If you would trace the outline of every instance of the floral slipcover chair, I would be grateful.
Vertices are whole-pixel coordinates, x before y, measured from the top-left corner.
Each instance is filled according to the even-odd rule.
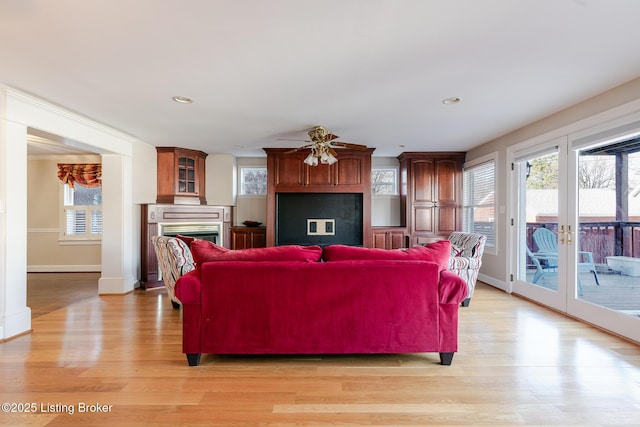
[[[154,236],[152,241],[157,257],[161,275],[172,304],[174,308],[179,308],[181,304],[175,295],[174,289],[176,282],[180,276],[195,269],[195,264],[190,250],[187,244],[178,238],[166,236]]]
[[[448,238],[451,244],[451,257],[449,261],[449,269],[464,279],[467,284],[469,291],[468,297],[463,301],[462,306],[468,307],[474,291],[476,282],[481,264],[481,260],[485,245],[487,239],[485,235],[472,233],[458,232],[453,232]]]

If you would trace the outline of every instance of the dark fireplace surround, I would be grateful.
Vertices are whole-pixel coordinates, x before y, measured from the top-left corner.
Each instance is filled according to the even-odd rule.
[[[358,246],[363,246],[363,199],[362,194],[356,193],[277,193],[276,198],[276,245],[294,244],[299,245],[321,245],[340,244]]]

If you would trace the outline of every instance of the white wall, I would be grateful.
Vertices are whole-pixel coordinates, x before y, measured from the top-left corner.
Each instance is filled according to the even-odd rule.
[[[62,272],[85,271],[101,271],[101,241],[68,242],[62,246],[59,241],[63,215],[62,206],[62,184],[57,176],[57,163],[97,163],[101,162],[100,156],[48,156],[28,157],[27,176],[27,272]]]
[[[507,192],[507,179],[510,166],[507,162],[507,148],[534,138],[544,138],[548,134],[550,139],[593,126],[599,122],[613,120],[617,115],[629,113],[628,105],[640,101],[640,78],[638,78],[559,112],[473,149],[468,152],[466,158],[467,162],[494,152],[498,154],[497,163],[497,182],[499,205],[496,225],[497,235],[497,254],[483,254],[483,264],[481,270],[481,279],[504,289],[509,274],[505,249],[507,245],[508,221],[506,215],[510,201]]]
[[[9,113],[11,101],[9,94],[5,90],[0,90],[0,340],[24,333],[31,329],[31,311],[26,305],[26,229],[27,187],[26,180],[15,178],[23,176],[26,166],[26,148],[27,126],[19,121],[9,120]]]
[[[235,206],[235,194],[236,158],[234,156],[226,154],[218,154],[214,153],[208,155],[206,159],[206,199],[208,205],[228,205]]]

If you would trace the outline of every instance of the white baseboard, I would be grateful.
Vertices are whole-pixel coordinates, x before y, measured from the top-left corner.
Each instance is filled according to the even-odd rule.
[[[27,272],[30,273],[57,272],[101,272],[101,265],[27,265]]]
[[[510,292],[508,289],[507,284],[503,281],[494,278],[480,273],[478,276],[478,280],[495,287],[500,289],[506,292]]]
[[[25,307],[17,312],[7,315],[7,313],[0,314],[0,326],[0,337],[0,342],[25,333],[31,331],[31,310],[29,307]]]

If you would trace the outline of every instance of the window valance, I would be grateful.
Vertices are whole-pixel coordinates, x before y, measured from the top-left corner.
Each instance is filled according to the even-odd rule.
[[[92,188],[101,187],[102,171],[101,164],[97,163],[81,164],[70,164],[58,163],[58,178],[64,183],[74,188],[75,183],[83,187]]]

